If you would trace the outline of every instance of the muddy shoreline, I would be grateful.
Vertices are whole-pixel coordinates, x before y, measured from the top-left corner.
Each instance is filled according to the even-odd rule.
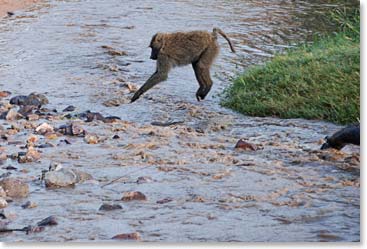
[[[40,0],[0,0],[0,18],[3,17],[8,16],[7,12],[13,12],[18,10],[22,10],[29,7],[33,4],[40,2]]]

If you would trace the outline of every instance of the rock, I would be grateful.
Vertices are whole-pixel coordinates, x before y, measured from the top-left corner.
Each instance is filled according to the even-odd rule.
[[[0,197],[6,197],[6,193],[2,187],[0,185]]]
[[[0,161],[4,161],[7,160],[7,154],[3,152],[0,152]]]
[[[33,202],[29,201],[28,201],[24,204],[20,206],[24,209],[29,209],[37,207],[37,204]]]
[[[60,126],[58,129],[59,132],[65,135],[76,136],[85,136],[86,133],[84,129],[76,124],[74,123],[70,123],[72,124],[64,125]]]
[[[20,107],[18,111],[21,115],[25,116],[29,115],[33,113],[33,110],[36,110],[37,108],[36,106],[32,106],[28,105],[29,106],[24,106]]]
[[[235,146],[235,149],[239,149],[249,151],[255,151],[257,150],[257,146],[253,144],[247,142],[243,139],[240,139]]]
[[[173,199],[168,197],[161,200],[159,200],[155,203],[159,204],[163,204],[173,201]]]
[[[122,119],[118,118],[120,117],[114,116],[107,116],[109,117],[105,117],[103,121],[105,123],[112,123]]]
[[[92,175],[89,174],[85,172],[74,169],[71,169],[77,177],[77,183],[81,183],[89,180],[93,180],[93,179]]]
[[[131,101],[127,98],[115,98],[113,99],[108,100],[104,102],[103,101],[103,105],[107,107],[116,107],[121,105],[122,104],[126,104],[130,102]]]
[[[152,178],[148,176],[141,176],[137,179],[136,183],[139,184],[145,183],[152,182]]]
[[[12,92],[6,91],[0,91],[0,98],[4,98],[9,96],[11,93]]]
[[[91,122],[95,120],[98,120],[103,121],[104,119],[104,117],[99,113],[93,112],[88,113],[86,115],[87,119],[86,122]]]
[[[45,184],[47,188],[54,188],[67,187],[71,187],[75,185],[78,181],[78,176],[72,171],[67,169],[61,168],[62,169],[46,172],[44,178]]]
[[[113,136],[112,139],[119,139],[120,137],[120,136],[116,134],[116,135]]]
[[[12,178],[6,178],[0,181],[0,185],[4,190],[7,196],[7,197],[16,198],[20,198],[27,197],[29,193],[29,188],[28,184],[18,179]]]
[[[58,224],[57,220],[55,216],[50,216],[46,218],[37,223],[37,225],[41,227],[44,226],[53,226]]]
[[[35,132],[36,130],[36,133],[44,135],[44,134],[49,133],[54,131],[54,128],[50,125],[46,123],[44,123],[40,125],[36,128]]]
[[[89,144],[97,144],[99,141],[99,139],[97,135],[88,134],[84,137],[84,141]]]
[[[9,121],[12,121],[22,118],[22,115],[18,113],[15,109],[15,108],[11,109],[7,112],[5,119]]]
[[[102,48],[106,49],[108,54],[112,55],[113,56],[121,56],[126,55],[128,54],[124,51],[118,50],[110,46],[104,45],[103,44]]]
[[[33,147],[29,147],[27,153],[23,156],[19,156],[18,158],[18,162],[21,163],[27,163],[36,161],[40,159],[41,158],[41,154]]]
[[[34,106],[40,108],[41,106],[49,103],[47,98],[42,94],[31,93],[31,94],[27,96],[23,95],[16,96],[10,99],[10,104],[14,105],[25,106],[29,106],[27,105]]]
[[[99,211],[110,211],[120,209],[122,209],[121,205],[117,204],[102,204],[100,208],[99,207]]]
[[[26,119],[30,121],[34,121],[39,120],[39,115],[35,114],[28,114],[26,117]]]
[[[123,193],[123,197],[120,199],[123,201],[132,201],[136,200],[143,201],[147,200],[146,196],[142,193],[138,191],[133,191],[131,192],[125,192]]]
[[[0,209],[6,208],[8,205],[7,201],[2,197],[0,197]]]
[[[51,188],[67,187],[71,187],[75,185],[76,183],[80,183],[88,180],[92,180],[93,178],[90,174],[74,169],[69,169],[63,168],[62,164],[56,162],[52,162],[49,167],[49,171],[45,173],[43,178],[45,182],[46,187]]]
[[[27,139],[27,144],[34,144],[38,141],[38,137],[35,135],[30,135]]]
[[[71,105],[67,107],[62,111],[65,112],[70,112],[75,111],[76,107]]]
[[[137,232],[133,232],[135,233],[128,233],[118,234],[112,237],[112,239],[125,240],[141,240],[141,237],[139,233]]]

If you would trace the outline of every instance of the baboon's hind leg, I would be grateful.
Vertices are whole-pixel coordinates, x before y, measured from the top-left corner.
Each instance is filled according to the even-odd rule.
[[[205,51],[197,62],[193,63],[192,63],[196,78],[200,86],[196,93],[196,97],[198,101],[203,100],[204,100],[211,88],[213,83],[210,74],[210,68],[218,52],[218,50],[215,46],[214,48],[209,48]]]

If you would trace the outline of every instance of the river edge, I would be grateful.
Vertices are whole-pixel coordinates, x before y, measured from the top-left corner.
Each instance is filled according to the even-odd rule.
[[[0,18],[3,18],[7,16],[7,12],[12,12],[24,9],[30,7],[30,6],[39,2],[41,1],[39,0],[0,0]]]

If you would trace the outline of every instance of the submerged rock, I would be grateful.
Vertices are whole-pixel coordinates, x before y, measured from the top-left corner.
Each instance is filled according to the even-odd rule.
[[[247,142],[243,139],[241,139],[236,143],[235,148],[235,149],[239,149],[249,151],[255,151],[257,150],[257,146],[253,144]]]
[[[141,240],[141,237],[139,233],[137,232],[133,232],[135,233],[128,233],[118,234],[112,237],[112,239],[125,240]]]
[[[63,125],[58,128],[58,131],[64,135],[75,136],[85,136],[86,132],[83,128],[78,125],[74,123],[69,124]]]
[[[123,197],[120,199],[123,201],[132,201],[136,200],[143,201],[147,200],[146,196],[142,193],[138,191],[133,191],[131,192],[125,192],[123,193]]]
[[[122,209],[122,206],[118,204],[102,204],[100,208],[98,209],[101,211],[110,211],[120,209]]]
[[[50,216],[46,218],[37,223],[37,225],[41,227],[46,226],[53,226],[58,224],[57,220],[55,216]]]
[[[45,95],[41,94],[32,93],[27,96],[23,95],[16,96],[10,99],[10,104],[22,106],[28,106],[28,105],[32,106],[36,106],[39,108],[43,105],[48,104],[49,102]]]
[[[62,111],[65,112],[70,112],[75,111],[76,107],[71,105],[67,107]]]
[[[23,198],[28,196],[29,192],[29,188],[28,184],[18,179],[12,178],[6,178],[0,181],[0,185],[4,190],[7,196],[13,198]]]

